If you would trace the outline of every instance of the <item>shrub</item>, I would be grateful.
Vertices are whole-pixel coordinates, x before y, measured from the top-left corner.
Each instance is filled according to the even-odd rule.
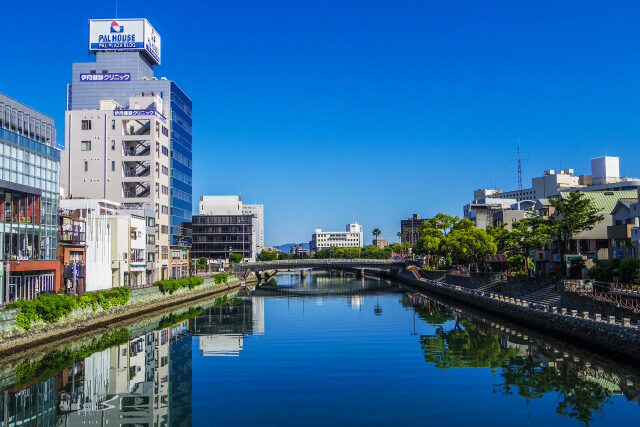
[[[126,287],[120,287],[109,290],[86,293],[79,296],[75,296],[60,294],[46,293],[33,300],[18,300],[10,306],[17,308],[16,322],[18,326],[24,329],[30,329],[34,321],[42,320],[48,323],[52,323],[71,314],[72,310],[77,307],[84,308],[91,307],[95,312],[99,304],[103,309],[107,309],[113,306],[123,305],[128,302],[130,295],[130,289]]]
[[[640,260],[635,259],[631,258],[624,258],[620,263],[618,269],[619,279],[621,283],[625,283],[629,284],[633,283],[637,284],[640,273]]]
[[[215,284],[220,284],[225,283],[228,281],[229,275],[226,273],[221,273],[213,276],[213,277]]]
[[[195,277],[190,277],[178,279],[169,279],[156,281],[154,285],[159,287],[160,291],[164,294],[168,293],[171,295],[177,290],[183,287],[187,287],[191,289],[203,283],[203,279],[199,277],[193,276]]]
[[[243,258],[243,255],[239,253],[230,253],[229,256],[230,261],[234,263],[238,263],[242,262]]]

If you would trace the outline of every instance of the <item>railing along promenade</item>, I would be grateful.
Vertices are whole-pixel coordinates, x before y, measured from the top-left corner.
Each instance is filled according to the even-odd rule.
[[[573,292],[583,296],[591,298],[597,301],[611,303],[632,310],[640,311],[640,292],[638,286],[628,285],[613,283],[606,283],[594,281],[592,282],[584,282],[580,280],[565,281],[564,290],[569,292]]]
[[[532,310],[564,317],[602,324],[614,325],[637,330],[640,328],[640,323],[636,322],[631,322],[629,318],[618,319],[614,316],[603,316],[598,313],[591,313],[587,311],[569,310],[563,307],[558,307],[536,302],[530,302],[523,299],[509,297],[502,294],[470,288],[466,288],[462,286],[449,284],[445,282],[422,278],[415,270],[411,269],[411,274],[415,280],[429,285],[428,288],[442,290],[446,294],[464,294],[479,300],[485,299],[485,300],[515,307],[528,309],[527,311]]]

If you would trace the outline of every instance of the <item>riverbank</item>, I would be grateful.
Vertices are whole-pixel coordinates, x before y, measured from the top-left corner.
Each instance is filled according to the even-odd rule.
[[[164,294],[155,286],[147,288],[132,290],[128,303],[122,306],[113,307],[107,310],[99,309],[94,312],[91,308],[74,310],[71,316],[52,324],[41,323],[35,324],[33,328],[27,331],[15,325],[15,309],[12,314],[8,309],[2,313],[2,322],[0,334],[0,357],[14,355],[53,343],[63,343],[67,341],[74,340],[88,333],[105,332],[111,330],[117,323],[169,308],[173,309],[179,306],[192,303],[199,300],[221,295],[239,289],[244,283],[234,277],[223,284],[215,284],[213,280],[209,280],[191,290],[184,288],[178,290],[172,294]],[[258,281],[254,277],[249,277],[245,283],[252,285]]]
[[[640,336],[638,323],[632,323],[629,318],[618,319],[614,316],[603,316],[599,313],[591,313],[587,311],[570,310],[544,304],[534,303],[492,292],[466,288],[462,286],[421,278],[413,270],[402,270],[392,273],[381,272],[380,276],[389,277],[430,293],[448,298],[458,302],[507,319],[524,326],[568,341],[624,362],[640,362]]]

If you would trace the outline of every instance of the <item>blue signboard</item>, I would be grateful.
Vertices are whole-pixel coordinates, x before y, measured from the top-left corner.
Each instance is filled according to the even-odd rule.
[[[131,73],[80,73],[80,81],[85,82],[92,81],[90,82],[107,81],[131,81]]]
[[[166,119],[163,115],[158,112],[154,110],[114,110],[113,112],[114,116],[154,116],[166,123]]]

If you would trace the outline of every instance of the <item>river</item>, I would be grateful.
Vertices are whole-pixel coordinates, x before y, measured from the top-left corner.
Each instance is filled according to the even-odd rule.
[[[398,283],[316,271],[305,278],[295,275],[277,275],[277,287],[269,286],[242,300],[200,302],[187,309],[146,317],[120,328],[22,359],[6,359],[0,365],[0,426],[27,425],[166,425],[177,426],[238,425],[616,425],[636,425],[640,417],[640,372],[636,368],[606,359],[582,349],[442,300],[425,298]]]

